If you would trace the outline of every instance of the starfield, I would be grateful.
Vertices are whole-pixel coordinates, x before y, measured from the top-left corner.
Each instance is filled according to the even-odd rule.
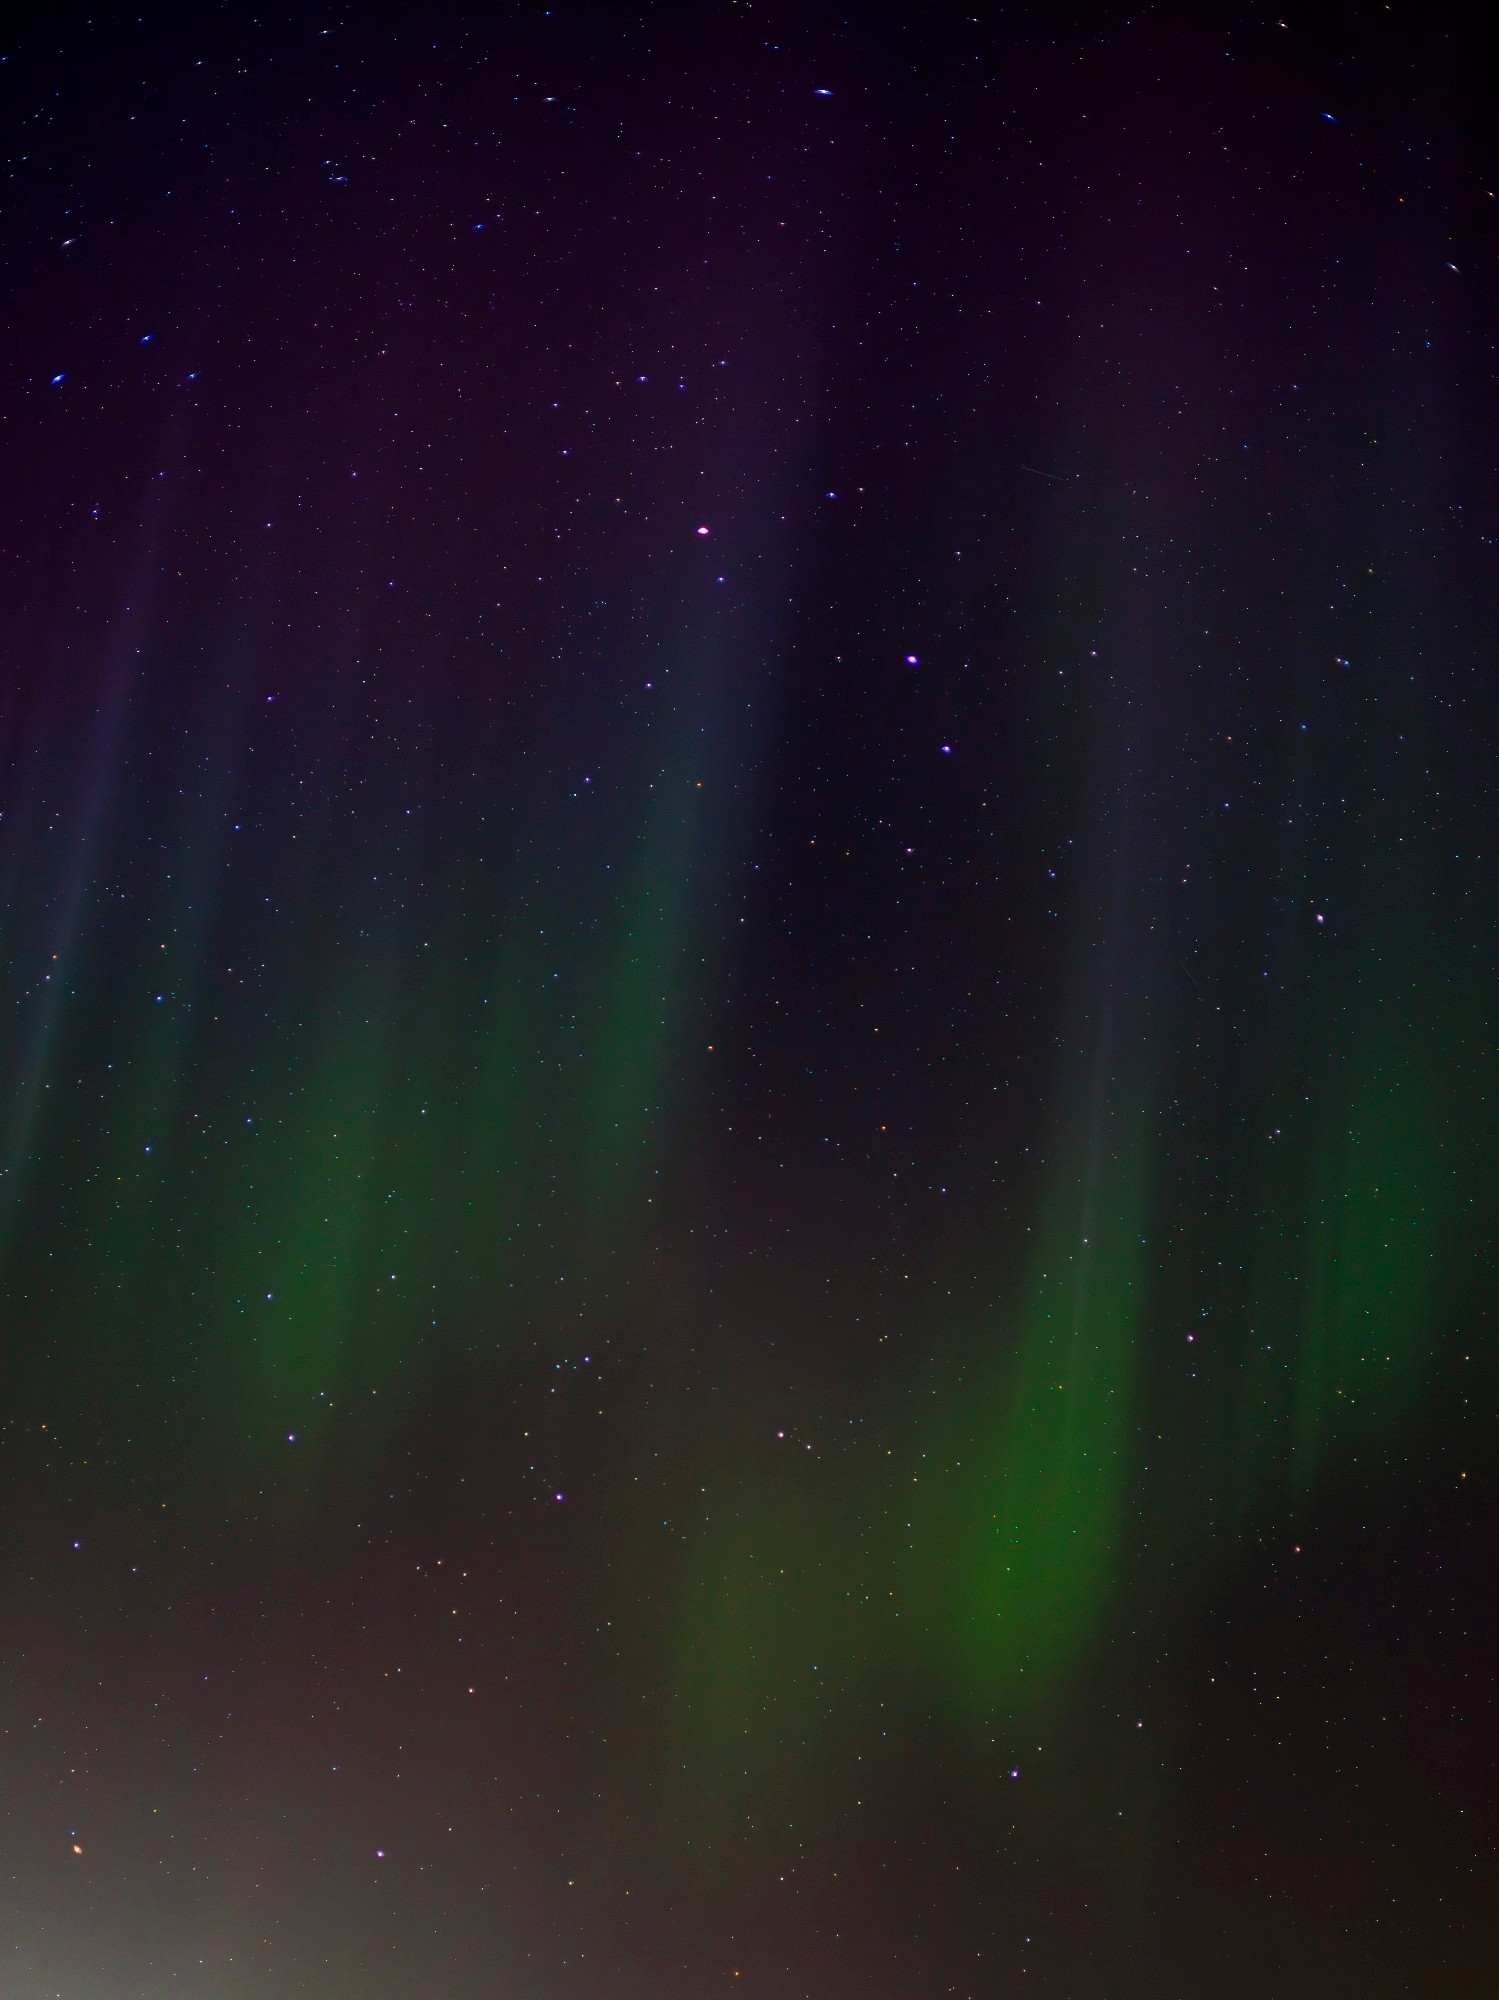
[[[0,1995],[28,2000],[1482,2000],[1499,1993],[1495,1208],[1499,1190],[1499,162],[1488,46],[1455,6],[843,4],[158,7],[11,14],[0,60]]]

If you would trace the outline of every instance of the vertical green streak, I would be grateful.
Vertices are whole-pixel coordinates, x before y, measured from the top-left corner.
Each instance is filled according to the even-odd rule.
[[[762,1494],[749,1515],[727,1522],[699,1552],[686,1577],[674,1677],[680,1709],[674,1734],[675,1784],[673,1840],[684,1835],[701,1861],[715,1855],[743,1829],[757,1808],[783,1791],[786,1751],[775,1752],[796,1716],[787,1713],[785,1675],[794,1641],[799,1654],[812,1640],[805,1624],[791,1618],[791,1602],[800,1592],[795,1576],[788,1589],[784,1559],[789,1552],[797,1568],[806,1558],[806,1548],[788,1543],[773,1500]]]
[[[471,1071],[454,1079],[466,1102],[455,1108],[454,1121],[462,1136],[462,1165],[452,1230],[462,1249],[455,1278],[468,1309],[490,1309],[509,1263],[524,1207],[524,1171],[531,1129],[521,1079],[522,999],[513,966],[493,982],[493,991],[479,1004],[474,1038],[477,1048]]]
[[[609,1194],[641,1166],[653,1115],[658,1112],[670,1012],[681,977],[678,968],[686,900],[677,841],[650,839],[635,883],[631,886],[609,963],[608,990],[601,996],[592,1084],[585,1178],[599,1199]]]
[[[374,1186],[375,1142],[373,1122],[388,1067],[388,1021],[373,995],[349,994],[345,1006],[326,1008],[299,1089],[283,1115],[295,1134],[288,1140],[268,1135],[264,1153],[252,1147],[246,1159],[243,1212],[233,1221],[218,1314],[239,1353],[245,1415],[254,1431],[274,1426],[279,1412],[304,1407],[310,1395],[339,1385],[356,1337],[366,1369],[378,1368],[378,1323],[360,1308],[360,1251],[379,1190]]]
[[[1149,1176],[1142,1120],[1115,1115],[1110,1144],[1079,1178],[1057,1167],[1042,1206],[1014,1353],[999,1370],[968,1452],[971,1463],[955,1528],[956,1562],[951,1577],[952,1669],[962,1700],[982,1706],[999,1697],[1042,1699],[1097,1633],[1114,1590],[1125,1498],[1133,1472],[1127,1444],[1134,1415],[1135,1342],[1141,1307],[1143,1222]]]
[[[888,1670],[878,1627],[865,1629],[859,1611],[869,1604],[873,1579],[859,1528],[863,1512],[858,1468],[805,1461],[793,1445],[730,1486],[721,1476],[703,1495],[704,1517],[685,1526],[686,1553],[675,1617],[671,1680],[675,1698],[663,1839],[701,1870],[721,1869],[735,1851],[766,1838],[776,1841],[809,1814],[839,1729],[860,1712],[871,1679]],[[720,1465],[719,1455],[704,1452],[703,1474]]]
[[[1411,1024],[1407,1038],[1365,1024],[1356,1031],[1350,1082],[1324,1117],[1313,1170],[1306,1225],[1299,1364],[1294,1411],[1296,1484],[1306,1491],[1317,1477],[1329,1442],[1377,1433],[1399,1422],[1422,1385],[1434,1348],[1439,1245],[1452,1166],[1437,1134],[1450,1122],[1434,1113],[1442,1083],[1434,1062],[1435,1023]]]
[[[655,779],[613,922],[613,938],[603,956],[606,983],[594,1002],[582,1183],[595,1205],[607,1205],[641,1182],[651,1131],[661,1117],[666,1090],[690,1065],[683,1060],[689,1045],[693,995],[687,986],[698,913],[699,875],[715,836],[710,794],[697,784],[689,751],[683,746]],[[700,732],[683,732],[683,743],[700,744]]]

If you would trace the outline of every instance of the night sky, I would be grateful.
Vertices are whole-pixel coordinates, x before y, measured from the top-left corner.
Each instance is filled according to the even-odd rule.
[[[0,1982],[2,2000],[1456,2000],[1499,1993],[1496,897],[1499,893],[1499,164],[1489,52],[1451,6],[764,5],[353,7],[36,10],[0,46]]]

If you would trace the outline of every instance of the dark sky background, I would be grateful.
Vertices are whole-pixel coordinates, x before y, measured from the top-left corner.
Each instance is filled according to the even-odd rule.
[[[1494,1232],[1499,213],[1489,53],[1448,6],[1263,6],[447,6],[34,12],[0,53],[0,1992],[9,2000],[930,2000],[1450,2000],[1499,1992]]]

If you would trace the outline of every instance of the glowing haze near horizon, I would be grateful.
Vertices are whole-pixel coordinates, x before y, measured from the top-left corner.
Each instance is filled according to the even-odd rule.
[[[248,15],[26,24],[0,67],[6,141],[0,856],[0,1985],[6,1994],[437,2000],[754,1996],[1475,1996],[1493,1992],[1493,1397],[1495,267],[1499,217],[1481,63],[1442,10],[768,9],[725,5]]]

